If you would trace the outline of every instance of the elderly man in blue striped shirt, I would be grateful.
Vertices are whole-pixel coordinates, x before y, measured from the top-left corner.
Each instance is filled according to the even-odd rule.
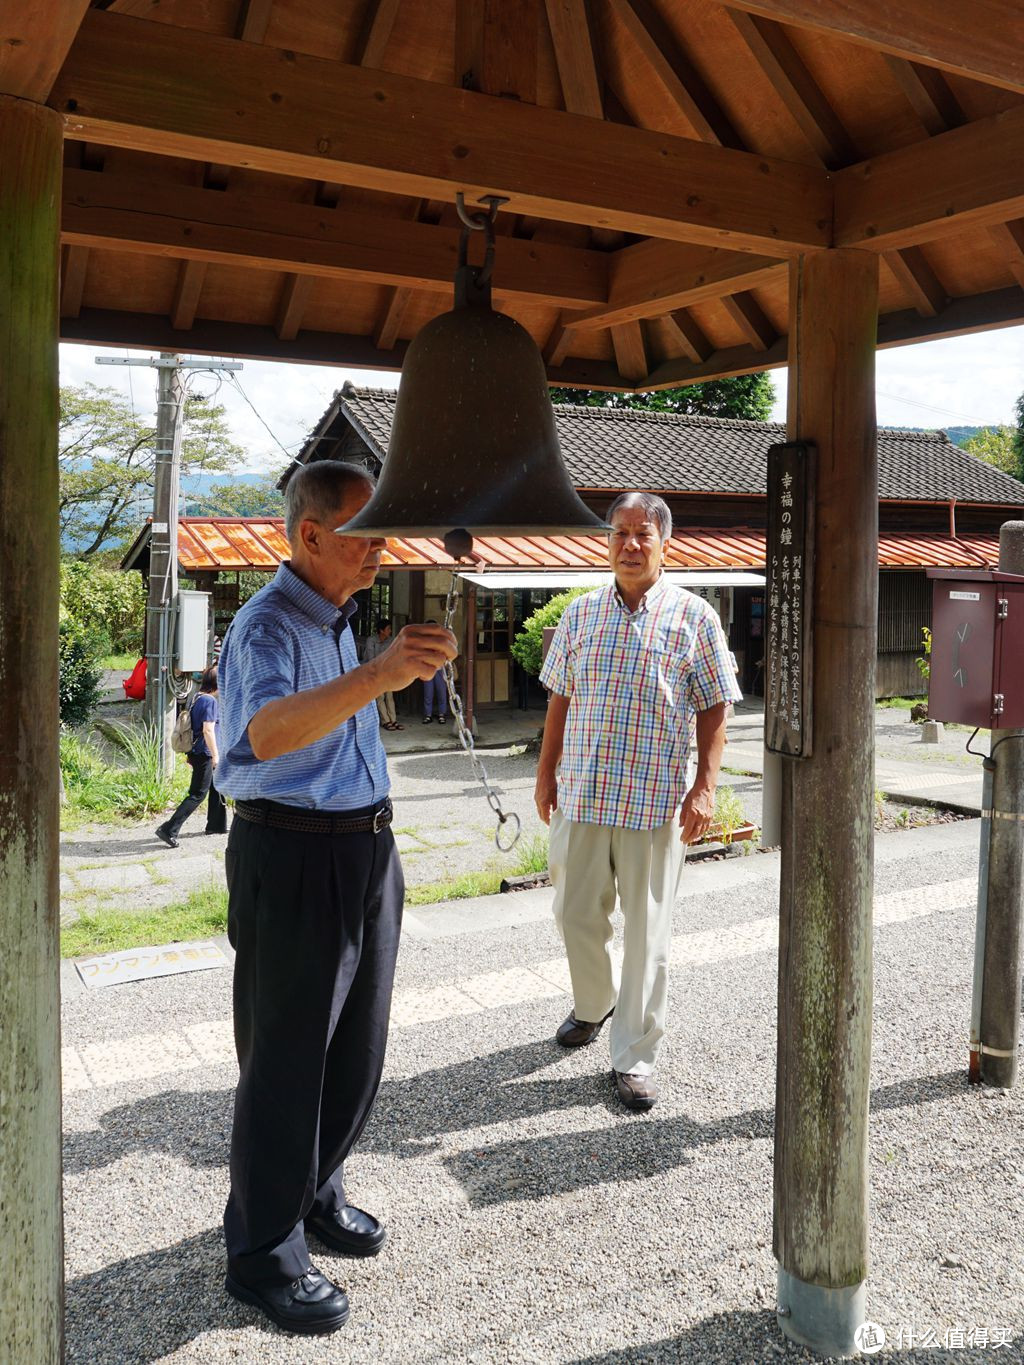
[[[227,1290],[289,1331],[320,1334],[342,1327],[350,1310],[345,1292],[312,1266],[305,1236],[310,1232],[333,1251],[365,1257],[379,1252],[387,1235],[378,1220],[347,1202],[342,1164],[366,1123],[382,1073],[404,892],[401,867],[391,830],[389,784],[375,701],[381,694],[430,677],[457,652],[454,636],[441,626],[407,626],[380,656],[360,666],[349,622],[356,608],[352,595],[374,582],[385,541],[335,535],[370,499],[373,482],[360,467],[323,460],[296,471],[287,488],[286,526],[292,559],[238,613],[225,638],[219,664],[223,739],[217,784],[236,801],[226,858],[230,939],[235,950],[234,1019],[239,1068],[231,1146],[231,1187],[224,1220],[228,1259]]]

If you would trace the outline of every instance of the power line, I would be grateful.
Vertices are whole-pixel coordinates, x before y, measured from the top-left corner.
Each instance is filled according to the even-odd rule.
[[[917,400],[890,394],[877,390],[875,395],[903,404],[952,417],[960,418],[973,424],[989,426],[999,425],[999,423],[984,420],[974,415],[959,412],[943,408],[933,404],[923,403]]]
[[[233,373],[229,373],[230,381],[240,394],[258,420],[276,444],[289,459],[293,458],[289,449],[283,444],[258,411]]]

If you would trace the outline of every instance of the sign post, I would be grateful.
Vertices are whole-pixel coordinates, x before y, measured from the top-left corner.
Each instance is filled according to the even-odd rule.
[[[797,758],[809,758],[813,751],[813,693],[811,624],[813,599],[815,447],[806,441],[771,446],[768,453],[767,616],[765,711],[765,746],[772,752]]]

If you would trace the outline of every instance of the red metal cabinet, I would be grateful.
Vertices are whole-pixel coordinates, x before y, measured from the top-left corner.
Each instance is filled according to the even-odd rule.
[[[1024,728],[1024,576],[993,571],[928,570],[933,582],[933,609],[928,710],[931,719],[987,728]]]

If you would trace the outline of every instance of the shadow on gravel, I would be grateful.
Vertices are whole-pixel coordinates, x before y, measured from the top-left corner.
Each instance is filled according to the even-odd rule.
[[[237,1328],[254,1322],[260,1315],[229,1298],[223,1289],[224,1247],[222,1231],[216,1227],[168,1247],[133,1256],[67,1282],[65,1294],[66,1359],[96,1365],[137,1365],[160,1359],[212,1328]]]

